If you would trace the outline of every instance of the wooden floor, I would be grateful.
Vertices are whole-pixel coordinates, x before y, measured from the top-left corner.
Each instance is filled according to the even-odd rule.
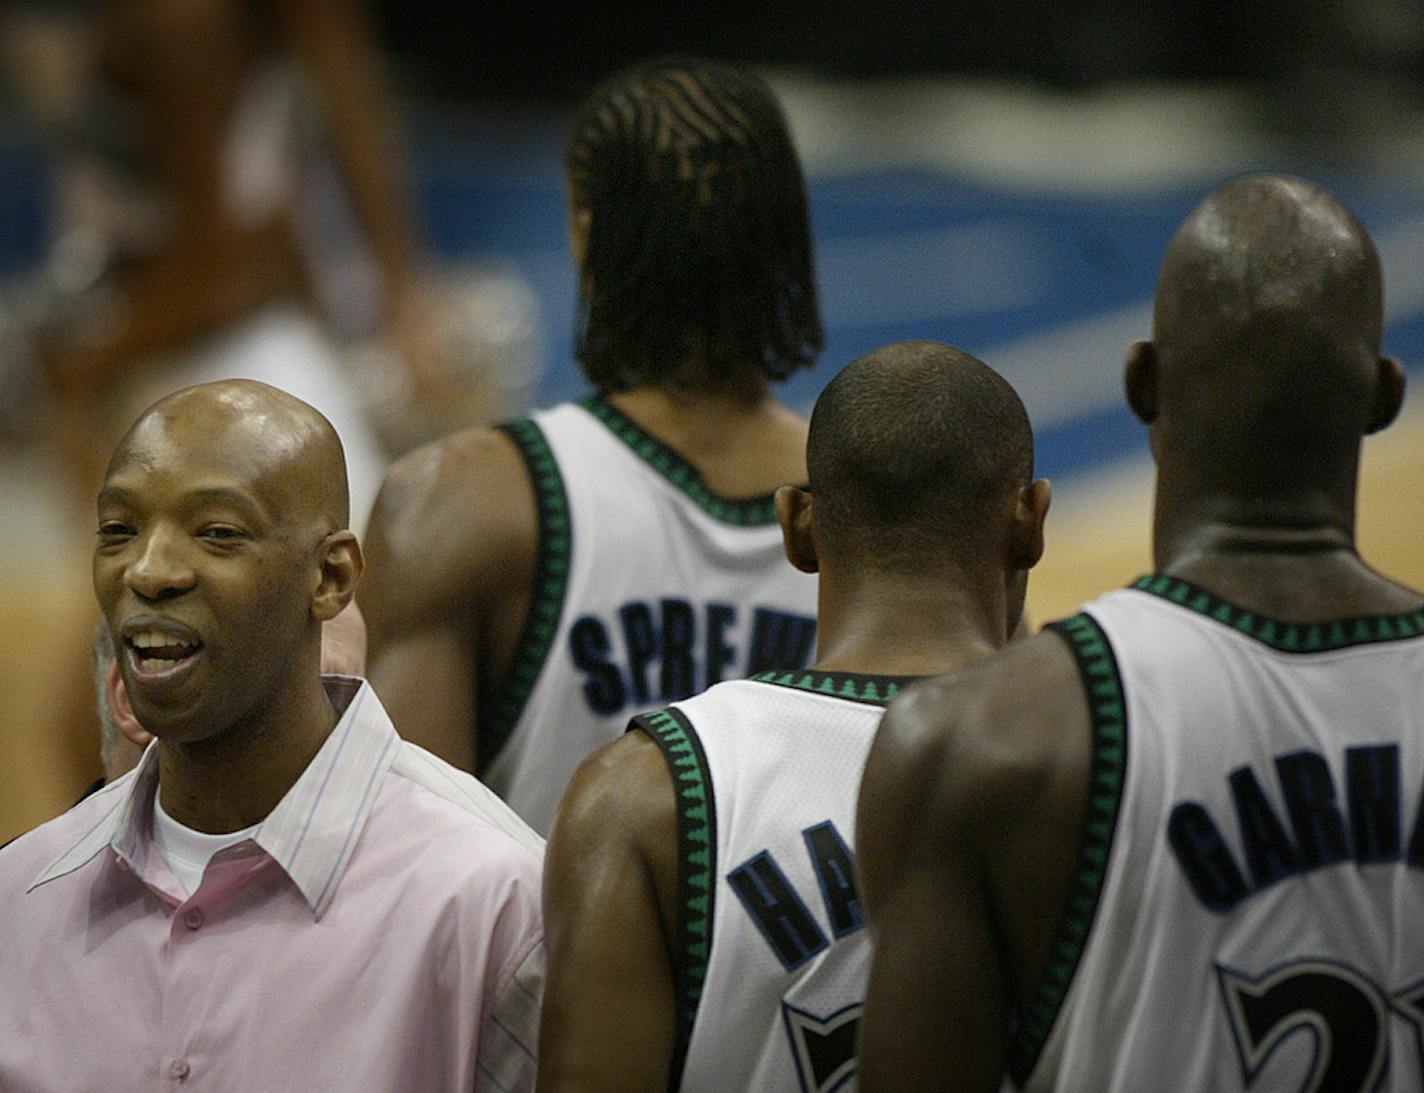
[[[89,709],[88,644],[95,616],[88,580],[89,528],[74,526],[64,535],[62,522],[51,514],[49,526],[0,547],[0,632],[6,635],[0,706],[0,842],[63,810],[98,771],[96,731]],[[1038,623],[1063,615],[1101,591],[1121,585],[1151,568],[1149,545],[1151,466],[1135,463],[1092,477],[1082,477],[1058,484],[1048,526],[1048,551],[1030,583],[1029,614]],[[1417,587],[1424,587],[1424,399],[1417,392],[1407,413],[1393,428],[1366,443],[1359,532],[1362,552],[1378,569]]]

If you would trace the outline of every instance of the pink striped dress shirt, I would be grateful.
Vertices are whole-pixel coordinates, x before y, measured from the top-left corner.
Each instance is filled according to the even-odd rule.
[[[542,841],[481,783],[399,738],[373,691],[359,680],[327,676],[328,692],[342,717],[314,760],[250,839],[214,856],[194,893],[187,898],[149,839],[159,769],[154,745],[133,772],[0,851],[0,1091],[356,1091],[525,1090],[533,1087],[544,954],[539,906]]]

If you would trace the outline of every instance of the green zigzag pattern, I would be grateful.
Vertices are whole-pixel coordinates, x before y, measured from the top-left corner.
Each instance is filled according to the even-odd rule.
[[[681,717],[671,709],[661,709],[634,718],[636,724],[651,735],[661,748],[672,777],[677,800],[679,856],[678,891],[678,952],[676,961],[678,1042],[674,1068],[679,1076],[705,983],[710,953],[715,892],[716,820],[711,781],[701,749]]]
[[[811,670],[771,670],[749,677],[752,681],[768,683],[865,703],[886,706],[895,698],[904,683],[904,679],[869,675],[826,672]]]
[[[696,468],[660,441],[648,434],[599,395],[594,395],[581,400],[579,404],[596,417],[649,466],[682,491],[707,514],[722,522],[738,526],[765,526],[776,523],[774,502],[770,496],[743,500],[733,500],[722,497],[712,491]]]
[[[523,629],[487,725],[480,725],[479,767],[484,770],[504,746],[517,723],[542,668],[559,625],[570,572],[572,527],[568,502],[558,465],[543,433],[531,419],[523,418],[504,423],[501,428],[516,444],[526,464],[534,488],[538,522],[538,550],[533,594]]]
[[[1085,827],[1063,916],[1051,945],[1048,962],[1017,1029],[1008,1054],[1009,1071],[1018,1085],[1026,1082],[1054,1024],[1083,951],[1099,899],[1114,834],[1125,779],[1127,752],[1127,719],[1125,695],[1111,647],[1095,621],[1084,613],[1050,626],[1066,639],[1078,663],[1092,718],[1092,761]]]
[[[1162,574],[1151,574],[1139,578],[1131,587],[1160,597],[1231,627],[1274,649],[1292,653],[1324,652],[1356,645],[1424,636],[1424,610],[1394,615],[1365,616],[1309,624],[1291,623],[1246,611],[1188,582]]]

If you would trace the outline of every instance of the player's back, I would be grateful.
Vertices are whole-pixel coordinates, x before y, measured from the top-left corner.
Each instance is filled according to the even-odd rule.
[[[1101,598],[1059,627],[1080,662],[1094,724],[1093,774],[1085,836],[1075,881],[1042,985],[1023,1020],[1009,1062],[1028,1089],[1415,1090],[1421,1088],[1424,1016],[1424,811],[1424,611],[1299,625],[1252,614],[1182,581],[1156,575]]]
[[[681,1090],[853,1089],[856,1036],[869,966],[869,950],[853,868],[855,802],[864,762],[884,707],[908,679],[803,670],[765,673],[752,680],[723,683],[688,701],[642,716],[634,722],[662,746],[679,795],[678,1028],[685,1057]]]
[[[786,562],[771,495],[729,500],[711,489],[696,468],[601,397],[547,409],[505,427],[528,466],[538,509],[539,553],[528,619],[502,686],[479,711],[481,776],[537,830],[546,832],[561,795],[578,764],[592,751],[621,734],[632,714],[694,694],[720,681],[771,668],[805,665],[814,650],[816,580]]]

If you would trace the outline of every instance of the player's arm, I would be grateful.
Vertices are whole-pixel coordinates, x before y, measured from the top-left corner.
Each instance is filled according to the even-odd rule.
[[[403,457],[390,470],[375,503],[366,536],[367,569],[358,596],[368,629],[369,677],[401,736],[472,772],[476,758],[476,698],[481,682],[499,678],[502,652],[512,649],[527,605],[537,546],[537,511],[523,461],[512,441],[498,431],[483,429],[461,433]]]
[[[971,836],[975,824],[972,803],[956,793],[952,732],[944,731],[957,720],[953,683],[935,682],[913,691],[892,705],[882,723],[863,778],[857,817],[857,861],[862,877],[874,952],[862,1026],[859,1084],[867,1093],[948,1088],[966,1090],[997,1090],[1002,1073],[1008,1009],[1002,965],[995,944],[983,859]]]
[[[551,832],[545,860],[544,914],[549,963],[541,1020],[538,1090],[621,1093],[666,1090],[675,1040],[674,986],[668,939],[674,930],[677,828],[673,785],[658,745],[641,732],[632,732],[596,752],[582,765],[565,794]]]
[[[1036,988],[1062,914],[1081,837],[1088,785],[1091,734],[1076,665],[1059,636],[1047,632],[1017,643],[959,676],[917,687],[889,709],[870,754],[859,800],[856,849],[875,949],[866,1002],[859,1076],[862,1090],[998,1090],[1003,1079],[1011,1013],[1022,1010]]]

